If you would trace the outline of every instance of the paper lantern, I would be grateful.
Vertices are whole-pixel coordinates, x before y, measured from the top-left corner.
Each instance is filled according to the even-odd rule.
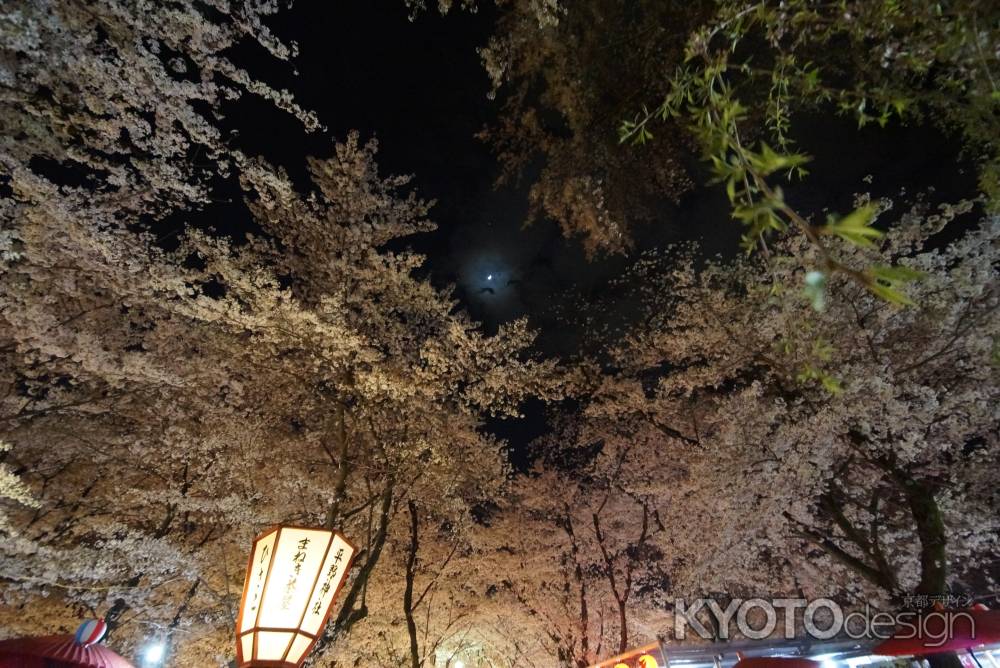
[[[589,666],[589,668],[660,668],[667,665],[662,657],[664,652],[657,641],[640,647],[633,648],[621,654],[603,659]]]
[[[355,548],[338,532],[322,529],[280,525],[262,534],[255,539],[248,566],[237,625],[237,666],[292,668],[300,666],[323,631],[335,600],[355,553]]]
[[[648,654],[644,654],[638,658],[638,668],[659,668],[658,662],[652,655]]]

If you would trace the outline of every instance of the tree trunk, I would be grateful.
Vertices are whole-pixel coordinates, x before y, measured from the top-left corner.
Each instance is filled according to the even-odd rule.
[[[409,638],[411,668],[420,668],[421,664],[419,652],[416,623],[414,618],[413,593],[416,560],[419,547],[418,526],[418,519],[416,505],[413,500],[408,500],[408,507],[410,518],[410,544],[406,562],[405,585],[403,604]]]
[[[571,513],[568,505],[565,505],[565,519],[563,527],[570,540],[571,554],[574,565],[574,576],[580,591],[579,599],[580,617],[579,629],[581,645],[581,656],[577,657],[576,664],[578,668],[589,665],[590,652],[589,641],[589,612],[587,598],[587,589],[579,556],[579,549],[572,521]]]
[[[117,598],[110,609],[105,613],[104,618],[107,625],[107,629],[105,638],[110,639],[113,635],[115,631],[120,625],[121,618],[129,608],[129,606],[124,598]],[[137,574],[127,581],[125,587],[132,588],[138,586],[143,574]]]
[[[619,652],[624,654],[628,649],[628,642],[629,638],[627,622],[627,618],[626,601],[618,601],[618,607],[620,630],[620,639]]]
[[[382,494],[378,529],[375,536],[369,543],[364,564],[358,568],[357,575],[346,592],[340,611],[332,624],[327,625],[312,651],[312,656],[320,656],[338,636],[348,631],[358,622],[367,617],[368,610],[362,594],[365,590],[366,584],[380,557],[387,535],[388,526],[391,518],[392,504],[395,487],[395,480],[391,475]],[[360,607],[354,607],[359,597],[362,599]]]
[[[919,482],[897,470],[896,481],[902,489],[913,517],[921,547],[920,559],[921,565],[921,578],[915,592],[917,595],[942,596],[946,594],[947,580],[946,546],[947,542],[945,526],[935,496],[935,489],[930,485]],[[962,663],[956,652],[944,652],[925,656],[932,668],[962,668]]]
[[[371,542],[365,561],[344,597],[342,606],[334,625],[334,633],[340,633],[349,630],[353,624],[367,616],[367,608],[363,601],[359,609],[354,607],[379,559],[387,536],[387,532],[391,517],[395,486],[395,479],[390,476],[383,491],[380,510],[378,528],[375,536]]]
[[[921,564],[921,580],[916,590],[917,594],[937,596],[945,594],[947,573],[946,550],[947,543],[944,522],[934,495],[935,491],[931,486],[921,483],[911,478],[906,478],[899,481],[914,519],[921,548],[920,560]]]
[[[346,412],[342,404],[338,407],[337,424],[334,437],[337,445],[337,455],[336,459],[337,471],[334,482],[334,499],[328,510],[324,525],[328,529],[333,530],[340,518],[340,510],[346,494],[346,487],[349,470],[348,453],[348,441],[346,425]],[[324,443],[324,448],[333,461],[334,457]]]

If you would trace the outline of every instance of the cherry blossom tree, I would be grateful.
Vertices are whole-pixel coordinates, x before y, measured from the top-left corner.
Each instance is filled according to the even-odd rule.
[[[8,555],[12,596],[35,597],[50,585],[74,593],[89,585],[114,594],[89,596],[95,608],[112,596],[111,622],[127,622],[126,612],[143,603],[144,614],[162,617],[165,604],[149,598],[150,591],[192,586],[181,572],[203,573],[217,624],[232,613],[232,595],[239,590],[239,563],[219,564],[217,551],[242,555],[252,531],[281,520],[339,526],[362,545],[335,629],[343,633],[367,615],[367,591],[400,504],[419,497],[447,517],[459,518],[471,502],[494,494],[505,475],[501,447],[478,431],[482,411],[512,413],[526,391],[542,396],[559,394],[553,362],[537,363],[522,355],[532,336],[520,322],[487,339],[456,309],[453,301],[410,275],[422,258],[377,251],[386,240],[426,227],[426,203],[392,195],[401,182],[377,177],[373,144],[363,148],[351,137],[330,161],[312,163],[319,196],[300,197],[284,177],[255,162],[243,175],[260,227],[274,232],[274,240],[255,239],[241,247],[193,231],[174,252],[157,251],[150,238],[125,230],[106,230],[38,206],[24,207],[16,221],[22,249],[5,273],[4,335],[10,352],[5,420],[7,438],[17,445],[15,470],[37,491],[41,508],[21,522],[30,530]],[[176,614],[191,617],[190,604],[182,604]]]
[[[312,665],[411,665],[584,666],[598,657],[656,638],[669,626],[671,597],[712,592],[862,596],[899,606],[909,594],[981,591],[994,585],[998,500],[992,475],[998,465],[998,261],[1000,220],[967,223],[973,204],[907,212],[891,234],[845,248],[837,263],[870,273],[867,287],[827,271],[815,244],[779,238],[754,258],[703,265],[688,251],[639,262],[648,315],[599,357],[568,369],[532,354],[533,331],[521,320],[486,338],[450,295],[416,276],[425,259],[392,243],[433,228],[429,207],[403,178],[379,174],[375,145],[351,134],[332,146],[332,158],[308,160],[311,184],[298,184],[264,160],[233,149],[220,119],[239,95],[260,95],[318,132],[319,119],[232,62],[226,53],[253,42],[281,61],[295,55],[266,29],[274,1],[159,3],[136,0],[9,2],[0,12],[0,505],[0,626],[7,635],[71,628],[82,615],[106,615],[115,646],[132,653],[151,637],[166,641],[178,665],[226,665],[233,652],[232,632],[250,539],[263,528],[282,521],[339,528],[360,550]],[[536,470],[512,477],[502,443],[483,429],[485,415],[514,416],[525,396],[551,399],[576,398],[538,448]],[[255,234],[234,237],[190,224],[190,214],[211,201],[218,177],[238,183]],[[556,170],[550,180],[557,211],[575,217],[578,190],[590,198],[592,184]],[[516,2],[513,15],[553,30],[565,11],[560,2]],[[878,298],[873,285],[906,292],[907,309]],[[582,215],[590,236],[612,229],[588,208]],[[959,216],[960,232],[941,242],[941,227]],[[566,170],[594,166],[581,159],[561,162]]]
[[[483,413],[512,414],[524,395],[559,396],[561,381],[553,363],[534,361],[526,351],[533,337],[523,321],[513,323],[486,339],[449,295],[412,276],[422,257],[382,250],[392,240],[430,228],[427,203],[406,190],[406,179],[378,175],[374,146],[349,136],[327,161],[312,160],[313,191],[302,194],[281,171],[230,148],[216,121],[227,101],[247,92],[262,95],[316,129],[315,118],[220,55],[242,39],[254,38],[280,59],[295,52],[273,39],[261,20],[277,8],[273,3],[166,5],[109,1],[101,3],[17,3],[0,16],[3,37],[2,160],[6,174],[2,204],[2,398],[3,470],[3,626],[7,634],[70,628],[81,614],[107,615],[116,645],[134,651],[147,637],[167,638],[179,662],[224,665],[232,653],[232,628],[249,539],[266,525],[289,521],[338,527],[361,548],[334,624],[316,654],[334,654],[333,634],[345,635],[369,615],[369,595],[400,510],[415,498],[458,527],[472,505],[499,492],[506,472],[501,444],[479,430]],[[187,226],[169,241],[149,231],[165,216],[181,217],[211,197],[211,179],[220,173],[237,176],[260,235],[237,240]]]
[[[971,203],[930,212],[921,206],[908,213],[879,248],[855,250],[854,264],[895,262],[924,277],[909,284],[910,308],[892,306],[845,280],[803,275],[800,262],[814,250],[790,240],[769,258],[696,269],[694,260],[676,256],[661,286],[673,306],[652,314],[647,328],[636,331],[612,352],[614,373],[604,375],[584,411],[584,440],[627,438],[647,450],[638,479],[666,509],[661,548],[669,557],[672,587],[688,595],[713,591],[868,595],[899,606],[907,594],[975,593],[995,575],[987,557],[995,551],[996,493],[984,477],[997,463],[997,250],[998,220],[989,217],[944,248],[932,236],[949,220],[971,209]]]
[[[679,597],[834,596],[850,606],[866,601],[892,609],[920,605],[920,595],[980,595],[996,586],[997,497],[991,477],[1000,457],[997,439],[998,220],[991,216],[971,224],[973,202],[931,210],[921,203],[906,213],[879,248],[855,249],[849,261],[859,266],[895,262],[923,276],[907,285],[911,307],[893,306],[846,278],[827,278],[819,285],[801,269],[816,251],[804,242],[785,240],[768,256],[705,264],[689,249],[642,259],[632,273],[649,281],[646,316],[596,364],[583,365],[579,408],[566,409],[552,434],[538,443],[539,470],[519,483],[492,522],[483,558],[492,571],[512,574],[496,587],[538,643],[532,650],[564,666],[582,666],[622,649],[670,636],[674,600]],[[956,217],[963,230],[943,244],[938,233]]]

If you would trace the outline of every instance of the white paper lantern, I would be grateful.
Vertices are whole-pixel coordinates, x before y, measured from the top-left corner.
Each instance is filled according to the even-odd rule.
[[[239,666],[270,667],[279,668],[300,666],[323,631],[332,607],[355,553],[355,548],[338,532],[322,529],[280,525],[256,537],[249,563],[237,623],[237,662]]]

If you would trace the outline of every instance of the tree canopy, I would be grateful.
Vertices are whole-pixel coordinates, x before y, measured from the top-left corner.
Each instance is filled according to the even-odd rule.
[[[228,665],[247,552],[254,534],[279,522],[338,528],[358,546],[358,555],[310,665],[576,666],[664,637],[671,627],[675,597],[808,595],[901,610],[912,594],[987,596],[998,586],[1000,438],[1000,218],[997,214],[1000,17],[996,3],[899,1],[641,2],[528,0],[498,2],[494,35],[479,51],[496,96],[497,120],[482,131],[508,181],[525,183],[533,217],[553,221],[591,257],[620,252],[629,258],[619,284],[639,314],[611,330],[588,329],[593,344],[570,360],[542,356],[529,319],[511,320],[489,336],[405,243],[435,229],[433,208],[404,177],[379,171],[377,142],[350,131],[333,137],[316,115],[237,56],[244,48],[278,62],[294,61],[297,50],[269,28],[280,3],[13,0],[0,16],[0,636],[70,630],[81,616],[105,616],[114,646],[135,654],[150,635],[168,640],[171,666]],[[860,124],[933,123],[949,131],[978,175],[979,192],[943,205],[911,192],[886,200],[859,192],[849,211],[807,211],[783,194],[809,169],[794,140],[797,119],[804,112],[851,115]],[[635,251],[638,226],[662,224],[664,206],[709,180],[726,193],[747,253],[709,258],[694,244]],[[305,181],[235,143],[228,115],[242,97],[255,97],[286,115],[316,142],[315,156],[301,155]],[[528,399],[546,404],[547,432],[531,444],[527,470],[516,470],[491,419],[520,416]],[[239,235],[199,218],[225,188],[236,191],[244,219]]]

